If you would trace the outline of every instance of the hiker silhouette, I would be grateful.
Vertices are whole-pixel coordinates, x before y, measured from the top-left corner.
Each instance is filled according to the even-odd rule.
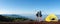
[[[41,11],[40,11],[36,13],[37,19],[36,18],[37,22],[43,21],[42,20],[42,15]]]

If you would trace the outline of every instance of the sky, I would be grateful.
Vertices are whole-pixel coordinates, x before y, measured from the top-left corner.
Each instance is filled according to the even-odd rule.
[[[23,15],[24,14],[36,14],[36,12],[41,10],[42,12],[42,14],[49,14],[53,13],[59,15],[60,15],[60,0],[0,0],[0,14],[19,14]]]

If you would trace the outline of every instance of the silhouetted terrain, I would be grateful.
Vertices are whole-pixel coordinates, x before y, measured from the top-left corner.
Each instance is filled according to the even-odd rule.
[[[19,18],[19,15],[7,15],[3,16],[5,15],[0,15],[0,22],[18,22],[28,20],[32,21],[32,19],[24,18],[26,17],[22,17],[20,16]]]

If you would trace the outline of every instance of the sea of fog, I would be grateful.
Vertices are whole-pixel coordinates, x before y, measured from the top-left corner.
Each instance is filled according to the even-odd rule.
[[[31,19],[36,20],[37,17],[34,15],[30,15],[28,16],[24,16]],[[42,17],[42,21],[43,20],[49,15],[43,15]],[[59,18],[57,19],[60,19],[60,15],[55,15]]]

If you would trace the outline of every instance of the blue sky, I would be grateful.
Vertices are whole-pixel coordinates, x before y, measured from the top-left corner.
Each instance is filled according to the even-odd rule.
[[[56,14],[60,14],[60,0],[0,0],[0,14],[36,14],[37,11],[41,10],[43,14],[49,14],[53,13]]]

